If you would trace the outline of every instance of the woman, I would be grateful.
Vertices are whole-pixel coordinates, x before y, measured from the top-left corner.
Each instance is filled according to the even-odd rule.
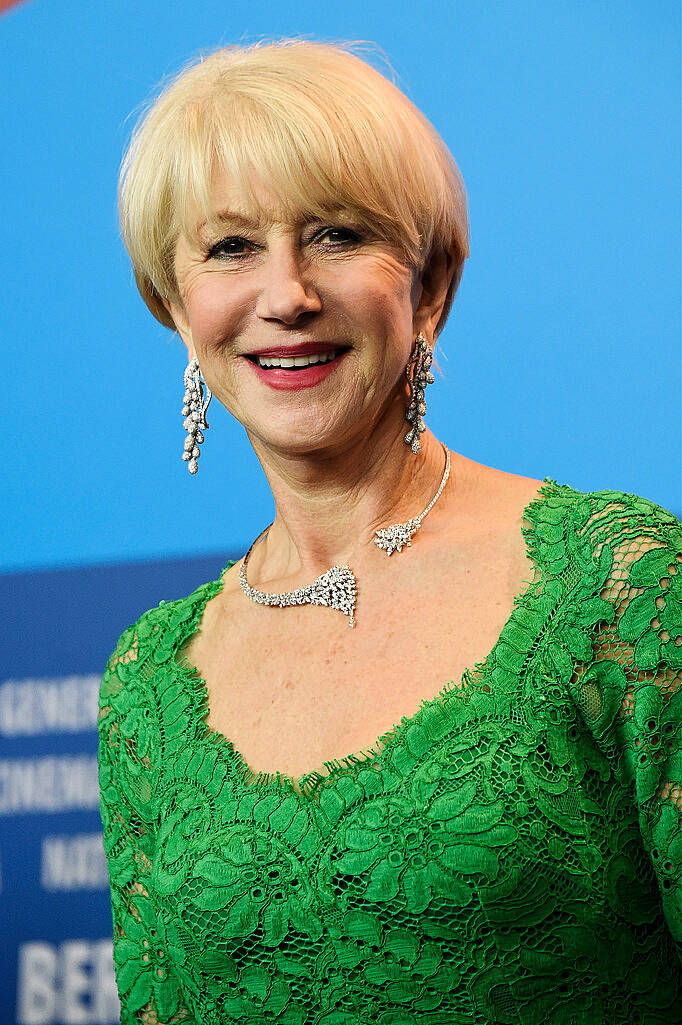
[[[101,806],[111,881],[115,962],[124,1023],[480,1023],[647,1023],[682,1021],[679,951],[682,939],[681,844],[682,525],[670,512],[639,496],[613,491],[588,492],[495,470],[447,449],[424,424],[433,346],[447,318],[468,252],[465,193],[455,163],[435,130],[399,90],[346,46],[285,40],[217,51],[179,74],[143,118],[124,161],[120,201],[123,231],[141,294],[156,318],[179,334],[187,347],[184,461],[196,473],[211,394],[244,426],[272,490],[276,516],[243,557],[188,597],[152,608],[124,633],[106,668],[100,699]],[[189,510],[192,530],[220,510]]]

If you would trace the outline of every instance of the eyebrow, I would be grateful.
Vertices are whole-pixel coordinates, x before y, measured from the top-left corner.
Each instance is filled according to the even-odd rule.
[[[217,212],[211,220],[223,224],[232,224],[246,228],[256,227],[271,223],[273,219],[263,215],[254,220],[241,213],[226,208]],[[358,221],[357,213],[343,205],[331,204],[326,214],[331,217],[338,216],[345,217],[352,221]],[[323,218],[317,215],[300,213],[293,223],[296,227],[311,221],[318,221],[323,224]],[[200,234],[208,225],[208,219],[202,219],[195,228],[195,234]]]
[[[222,223],[232,223],[246,227],[253,226],[254,222],[250,219],[236,212],[228,210],[221,210],[210,219]],[[209,220],[204,218],[196,224],[195,231],[198,235],[208,227]]]
[[[247,228],[261,225],[264,223],[271,223],[270,219],[266,217],[260,217],[255,220],[237,212],[228,209],[224,209],[215,214],[213,220],[223,223],[232,223]],[[197,234],[206,228],[208,221],[204,219],[199,222],[196,228]],[[302,216],[298,218],[297,223],[303,223],[308,219]]]

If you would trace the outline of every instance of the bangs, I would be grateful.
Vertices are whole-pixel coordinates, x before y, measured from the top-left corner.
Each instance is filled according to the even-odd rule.
[[[257,221],[269,214],[257,197],[257,185],[265,186],[276,200],[277,212],[293,223],[346,212],[378,237],[399,249],[408,263],[418,265],[424,248],[430,248],[434,225],[428,223],[426,239],[418,229],[408,200],[409,188],[395,187],[409,177],[399,159],[387,167],[386,155],[367,121],[360,125],[348,118],[347,111],[333,113],[305,97],[287,97],[286,110],[277,102],[265,103],[241,95],[226,102],[214,97],[203,110],[192,111],[194,142],[180,158],[183,163],[173,204],[178,213],[178,228],[190,241],[197,241],[197,210],[203,222],[218,229],[220,218],[212,197],[212,185],[217,174],[224,173],[237,188],[245,207],[245,214]]]

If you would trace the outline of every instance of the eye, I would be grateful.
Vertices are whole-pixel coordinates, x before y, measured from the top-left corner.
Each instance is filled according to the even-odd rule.
[[[357,242],[360,240],[360,235],[356,232],[350,229],[343,227],[335,227],[331,226],[325,228],[314,237],[319,238],[325,235],[336,235],[345,236],[345,240],[342,236],[340,243],[341,244],[347,243],[348,241]],[[339,241],[337,240],[336,244],[338,245]]]
[[[254,244],[239,236],[230,236],[221,240],[209,248],[207,252],[207,259],[241,259],[249,254],[242,251],[244,246],[253,246]],[[335,226],[328,226],[311,237],[309,241],[314,242],[318,240],[322,240],[324,236],[337,236],[335,240],[330,238],[327,244],[332,248],[339,248],[345,245],[359,242],[361,237],[358,233],[348,228]]]
[[[234,247],[240,247],[245,245],[249,245],[248,241],[240,237],[233,236],[225,238],[214,245],[209,249],[207,254],[208,258],[216,258],[218,259],[233,256],[238,257],[244,255],[236,250]]]

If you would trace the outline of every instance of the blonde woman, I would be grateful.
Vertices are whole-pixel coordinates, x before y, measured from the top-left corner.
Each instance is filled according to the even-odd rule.
[[[206,409],[212,395],[244,427],[272,491],[276,517],[241,558],[188,597],[149,610],[123,634],[106,668],[100,698],[101,805],[111,885],[115,962],[123,1022],[315,1025],[502,1025],[651,1025],[682,1021],[681,803],[682,523],[645,497],[609,490],[587,493],[487,467],[449,449],[426,425],[433,348],[448,316],[469,250],[465,192],[456,164],[433,126],[398,88],[349,45],[283,40],[219,50],[183,69],[142,118],[124,161],[120,195],[122,230],[141,294],[154,316],[183,339],[188,359],[184,383],[185,463],[190,471],[231,476],[210,454]],[[221,508],[183,510],[194,537]],[[234,544],[234,524],[225,526],[225,546]]]

